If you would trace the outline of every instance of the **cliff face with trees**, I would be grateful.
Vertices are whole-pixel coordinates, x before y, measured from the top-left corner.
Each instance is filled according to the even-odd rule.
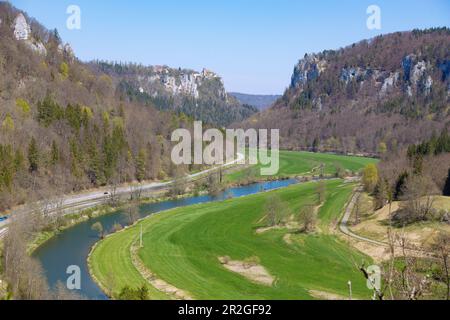
[[[397,150],[403,146],[416,143],[449,125],[450,121],[450,30],[446,28],[441,29],[417,30],[380,36],[370,40],[365,40],[342,49],[325,51],[318,54],[306,55],[295,67],[290,86],[279,100],[267,111],[256,115],[244,123],[248,126],[266,128],[277,128],[281,129],[282,145],[286,148],[301,148],[305,149],[357,153],[381,153],[387,150]]]
[[[146,66],[129,63],[116,63],[101,61],[96,61],[89,64],[93,69],[109,75],[115,83],[118,93],[130,102],[138,102],[145,105],[152,105],[161,110],[183,113],[193,118],[213,125],[226,126],[232,123],[242,121],[259,111],[254,107],[241,103],[234,97],[226,93],[224,84],[220,76],[204,68],[202,72],[186,69],[175,69],[164,66]]]
[[[0,209],[45,197],[88,188],[134,180],[165,178],[175,173],[170,161],[170,138],[173,130],[180,127],[191,128],[191,120],[181,113],[159,111],[151,102],[143,104],[122,94],[117,88],[115,79],[77,60],[69,46],[63,43],[56,30],[48,30],[7,3],[0,1],[0,198]]]

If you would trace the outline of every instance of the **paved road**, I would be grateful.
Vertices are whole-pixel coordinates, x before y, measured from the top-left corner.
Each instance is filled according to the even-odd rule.
[[[67,195],[63,200],[56,204],[46,204],[46,209],[49,215],[57,209],[63,210],[65,214],[76,212],[97,206],[104,203],[109,198],[109,194],[105,194],[105,191],[94,191],[92,192],[84,193],[73,195]],[[184,179],[190,181],[209,173],[216,171],[220,168],[226,168],[238,163],[244,159],[244,155],[238,153],[236,159],[219,167],[216,167],[186,176]],[[143,192],[158,191],[169,186],[175,181],[167,181],[169,182],[155,183],[151,183],[139,185],[140,190]],[[132,188],[129,186],[125,187],[118,187],[116,190],[116,195],[119,196],[127,195],[132,193]],[[7,220],[2,224],[0,224],[0,239],[6,236],[8,220]],[[39,204],[42,208],[42,204]]]

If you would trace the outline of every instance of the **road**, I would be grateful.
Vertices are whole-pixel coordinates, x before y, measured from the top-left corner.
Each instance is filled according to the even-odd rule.
[[[343,217],[340,223],[339,227],[341,232],[355,239],[378,245],[386,246],[387,244],[386,243],[375,240],[358,235],[352,232],[348,227],[348,222],[350,218],[355,204],[360,194],[360,193],[358,189],[353,195],[346,209]]]
[[[47,213],[50,214],[58,209],[63,211],[66,214],[88,209],[103,203],[111,196],[104,191],[96,191],[72,195],[66,195],[61,201],[54,201],[56,204],[45,204]],[[239,163],[240,161],[244,159],[244,155],[238,153],[236,159],[221,166],[212,168],[186,176],[183,180],[190,181],[209,173],[219,170],[221,168],[223,169]],[[143,192],[157,191],[165,188],[171,185],[175,181],[169,181],[167,182],[156,182],[139,185],[140,190]],[[115,192],[117,196],[130,195],[133,191],[131,186],[127,186],[125,187],[118,187]],[[7,229],[8,219],[0,224],[0,239],[6,235],[8,228]],[[37,205],[42,207],[42,202]]]
[[[352,232],[348,227],[348,222],[350,218],[352,211],[357,199],[361,192],[359,188],[353,195],[347,207],[344,215],[340,223],[339,227],[340,231],[346,235],[358,240],[373,244],[379,246],[389,247],[389,243],[379,241],[361,236]],[[437,257],[433,253],[426,250],[415,248],[409,246],[405,248],[409,254],[415,254],[420,256],[434,259]],[[402,245],[394,244],[395,247],[402,249]]]

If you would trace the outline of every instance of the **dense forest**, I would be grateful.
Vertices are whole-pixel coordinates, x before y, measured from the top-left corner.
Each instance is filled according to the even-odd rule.
[[[366,40],[338,50],[328,50],[318,54],[305,55],[295,67],[290,86],[272,108],[245,121],[247,127],[280,128],[283,148],[302,149],[355,153],[378,154],[388,150],[395,151],[430,137],[434,130],[439,131],[450,125],[450,31],[447,27],[427,30],[417,30],[380,36],[370,40]]]
[[[14,33],[14,24],[20,12],[7,3],[0,2],[0,174],[0,210],[38,198],[132,180],[161,179],[174,175],[174,169],[170,161],[170,138],[173,130],[182,127],[191,128],[191,120],[182,113],[158,111],[155,105],[149,102],[143,104],[120,94],[110,76],[92,69],[77,59],[69,47],[63,43],[56,30],[47,30],[34,20],[24,15],[31,31],[28,40],[17,40]]]

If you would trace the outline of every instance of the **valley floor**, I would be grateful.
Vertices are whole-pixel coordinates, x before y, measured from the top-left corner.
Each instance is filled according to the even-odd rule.
[[[302,207],[314,202],[317,183],[313,182],[293,186],[284,189],[226,201],[176,209],[144,219],[134,226],[105,239],[95,247],[89,259],[90,271],[104,289],[109,288],[111,295],[116,296],[124,286],[137,287],[146,284],[151,288],[150,297],[156,299],[166,299],[179,298],[181,292],[194,299],[307,299],[322,298],[326,295],[345,298],[348,294],[348,281],[352,282],[354,297],[365,299],[370,297],[370,291],[366,288],[365,280],[356,266],[364,260],[371,261],[369,257],[365,256],[338,239],[333,233],[342,212],[355,186],[339,180],[326,181],[326,200],[318,210],[318,219],[316,232],[308,234],[301,233],[287,224],[258,234],[257,229],[264,227],[264,208],[271,196],[279,197],[287,207],[287,214],[283,217],[284,221],[294,221]],[[264,283],[245,274],[246,269],[255,268],[274,281]],[[145,274],[136,268],[137,258],[151,275],[144,279]],[[144,232],[142,248],[131,250],[138,243],[141,226]],[[241,267],[230,269],[229,264]]]

